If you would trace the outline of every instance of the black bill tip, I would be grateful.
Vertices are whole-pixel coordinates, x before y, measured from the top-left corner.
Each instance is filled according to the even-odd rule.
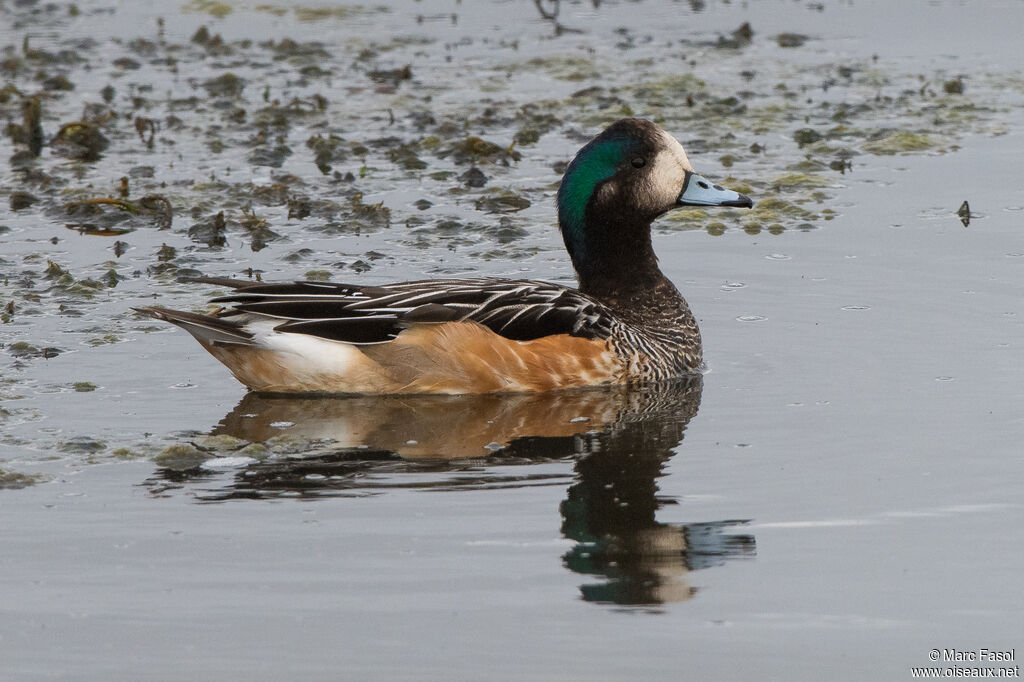
[[[747,196],[740,193],[736,199],[723,201],[718,205],[729,207],[752,208],[753,204],[752,200]]]

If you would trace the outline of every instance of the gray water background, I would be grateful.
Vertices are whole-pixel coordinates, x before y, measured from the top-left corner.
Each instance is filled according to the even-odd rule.
[[[38,166],[66,183],[58,190],[29,186],[41,203],[2,215],[0,304],[16,303],[0,341],[60,350],[54,358],[8,352],[2,370],[0,470],[17,475],[0,495],[0,676],[12,679],[907,679],[933,648],[1021,650],[1021,437],[1024,433],[1021,349],[1021,107],[1024,81],[1017,29],[1024,12],[1020,3],[613,3],[560,5],[561,34],[528,3],[411,3],[309,16],[240,4],[220,19],[204,3],[167,7],[79,2],[79,15],[11,3],[1,8],[0,43],[52,51],[76,45],[85,63],[57,62],[77,88],[43,104],[48,137],[114,83],[112,145],[98,162],[65,161],[45,147]],[[596,415],[590,435],[552,434],[546,420],[524,421],[515,453],[487,460],[483,443],[466,440],[441,446],[478,451],[476,458],[447,465],[398,459],[359,430],[370,420],[379,434],[452,409],[450,405],[373,405],[314,410],[242,403],[243,389],[187,336],[130,314],[140,302],[199,308],[210,289],[175,283],[179,270],[236,276],[256,267],[266,280],[302,278],[308,270],[331,269],[337,279],[374,282],[456,273],[572,280],[552,218],[556,169],[603,122],[626,113],[620,102],[677,134],[702,174],[746,184],[756,202],[772,197],[813,214],[781,211],[754,226],[739,212],[662,219],[654,241],[662,263],[700,318],[709,369],[697,391],[633,404],[568,405],[563,414]],[[77,197],[114,194],[119,177],[138,165],[156,168],[153,178],[131,176],[138,193],[164,193],[176,207],[171,230],[133,223],[123,257],[111,253],[112,238],[66,229],[61,204]],[[575,529],[571,486],[606,480],[656,509],[657,522],[626,519],[622,553],[588,569],[577,554],[608,550]],[[188,228],[220,210],[237,217],[252,188],[270,185],[287,172],[288,193],[345,204],[333,217],[290,218],[284,202],[253,205],[282,238],[255,252],[245,231],[229,224],[226,248],[190,240]],[[538,120],[517,114],[528,103],[557,121],[510,166],[473,161],[491,178],[487,189],[466,189],[457,177],[470,166],[421,143],[433,133],[443,147],[470,133],[505,146]],[[282,102],[323,92],[328,108],[279,130],[293,152],[279,169],[251,163],[264,82]],[[204,464],[182,465],[165,453],[217,431],[245,438],[245,414],[262,414],[283,433],[262,458],[215,450]],[[391,136],[416,144],[426,170],[403,169],[384,143],[334,164],[351,182],[320,173],[304,141],[329,131],[360,143]],[[276,60],[259,42],[284,37],[324,43],[326,76],[297,76],[310,63]],[[248,80],[237,106],[251,111],[241,124],[210,100],[202,83],[229,71]],[[173,110],[186,128],[161,127],[152,151],[140,144],[131,125],[131,93],[148,99],[141,112],[163,122]],[[345,232],[352,186],[391,210],[389,222]],[[126,278],[89,296],[41,276],[49,259],[79,281],[115,270]],[[583,465],[606,442],[627,461],[651,460],[637,483],[626,466],[596,475]],[[166,46],[127,72],[110,64],[136,36],[157,42],[159,15]],[[491,188],[508,189],[532,203],[522,212],[490,214],[475,204]],[[867,151],[896,130],[929,137],[924,147],[892,154]],[[213,57],[188,40],[202,24],[236,48]],[[859,134],[831,133],[840,102],[865,106],[845,124]],[[179,249],[172,273],[150,271],[161,243]],[[745,20],[755,29],[750,45],[718,47]],[[407,65],[413,77],[394,86],[367,74]],[[800,147],[793,135],[805,127],[827,134],[822,146]],[[465,421],[452,420],[452,442],[482,418],[467,407]],[[4,169],[4,199],[24,181],[14,167]],[[781,48],[775,37],[784,31],[808,36],[800,47]],[[40,88],[29,68],[12,80],[25,92]],[[851,152],[845,173],[826,167],[840,148]],[[966,228],[954,213],[965,199],[975,214]],[[436,121],[419,130],[410,113],[426,110]],[[944,93],[944,83],[963,75],[964,93]],[[649,536],[681,547],[644,551]],[[514,415],[525,409],[514,401],[487,408]],[[722,100],[747,89],[746,110]],[[652,589],[615,592],[634,578]],[[200,102],[176,109],[168,93]],[[177,74],[155,61],[175,53]],[[614,507],[587,497],[599,516]],[[705,85],[670,79],[690,72]],[[3,140],[5,159],[22,147]],[[607,92],[571,97],[597,85]]]

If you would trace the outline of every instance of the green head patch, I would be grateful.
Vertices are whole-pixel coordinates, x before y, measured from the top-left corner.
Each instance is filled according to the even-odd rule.
[[[575,263],[584,257],[585,215],[587,206],[598,184],[614,175],[621,162],[640,142],[634,138],[622,134],[611,137],[600,136],[582,148],[567,168],[558,192],[557,199],[559,220],[566,246]]]

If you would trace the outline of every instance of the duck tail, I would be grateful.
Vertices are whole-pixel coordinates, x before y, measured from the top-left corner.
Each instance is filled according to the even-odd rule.
[[[225,320],[214,316],[174,310],[156,306],[146,306],[132,309],[142,314],[171,323],[184,329],[204,345],[217,345],[224,344],[252,346],[256,344],[253,339],[253,334],[245,330],[239,323]]]

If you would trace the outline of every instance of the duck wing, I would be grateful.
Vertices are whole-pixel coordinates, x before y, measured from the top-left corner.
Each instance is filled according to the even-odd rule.
[[[614,316],[606,306],[574,289],[546,282],[492,278],[428,280],[371,286],[335,283],[299,282],[284,284],[260,284],[220,278],[196,278],[196,281],[231,287],[235,292],[212,300],[226,305],[216,316],[226,322],[243,315],[279,321],[274,331],[298,333],[355,344],[375,344],[388,342],[411,325],[452,322],[475,322],[508,339],[524,341],[560,334],[590,339],[604,339],[610,335]]]

